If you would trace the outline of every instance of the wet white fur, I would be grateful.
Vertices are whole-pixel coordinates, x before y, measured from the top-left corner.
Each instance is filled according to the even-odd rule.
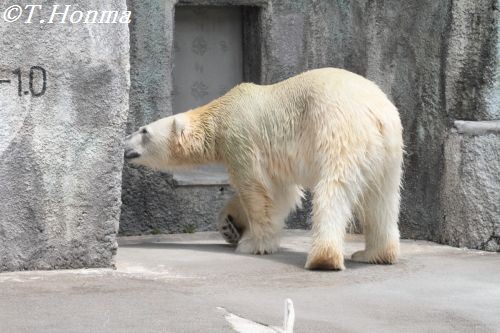
[[[396,108],[376,85],[360,76],[341,69],[326,68],[307,72],[273,85],[263,86],[248,84],[239,85],[220,98],[206,105],[183,114],[162,119],[147,126],[148,139],[138,138],[137,131],[127,141],[127,147],[142,153],[135,163],[168,170],[179,167],[209,162],[225,163],[237,194],[222,211],[221,218],[229,212],[238,216],[236,223],[245,229],[237,250],[246,253],[271,253],[278,250],[280,233],[286,217],[300,203],[303,188],[313,192],[312,245],[306,264],[306,268],[344,269],[343,242],[346,228],[354,213],[362,223],[366,240],[366,249],[353,255],[354,260],[377,263],[394,263],[399,250],[398,220],[403,147],[401,122]]]

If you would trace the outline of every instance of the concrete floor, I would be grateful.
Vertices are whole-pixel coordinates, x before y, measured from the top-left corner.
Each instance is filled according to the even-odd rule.
[[[235,254],[233,248],[224,244],[216,233],[204,233],[121,238],[119,251],[116,260],[117,270],[104,269],[40,272],[0,273],[0,332],[235,332],[218,307],[253,321],[279,326],[283,320],[283,302],[287,297],[293,300],[296,313],[295,332],[500,332],[500,254],[452,248],[421,241],[402,241],[402,258],[398,264],[391,266],[366,265],[347,261],[344,272],[311,272],[303,269],[309,237],[305,231],[288,231],[282,243],[282,252],[267,256],[250,256]],[[361,236],[350,236],[346,246],[347,256],[363,247]]]

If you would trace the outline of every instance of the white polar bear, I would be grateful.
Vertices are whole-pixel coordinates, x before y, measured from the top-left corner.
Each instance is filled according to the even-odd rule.
[[[219,216],[219,226],[230,242],[238,242],[237,251],[258,254],[272,253],[278,250],[280,235],[286,217],[301,201],[303,188],[313,192],[312,243],[305,268],[344,270],[343,243],[347,224],[355,214],[362,224],[366,241],[365,250],[356,252],[351,258],[355,261],[390,264],[396,261],[399,250],[399,238],[398,221],[403,150],[402,127],[397,109],[374,83],[360,76],[341,69],[325,68],[306,72],[273,85],[240,84],[221,97],[201,107],[159,120],[141,128],[126,139],[125,158],[134,163],[162,170],[172,170],[205,163],[223,163],[226,167],[236,194],[226,205]]]

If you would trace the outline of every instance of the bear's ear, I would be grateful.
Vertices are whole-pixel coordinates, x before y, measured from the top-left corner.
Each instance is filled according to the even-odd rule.
[[[172,132],[175,136],[180,137],[183,133],[185,129],[186,125],[185,117],[181,115],[179,115],[174,117],[172,125]]]

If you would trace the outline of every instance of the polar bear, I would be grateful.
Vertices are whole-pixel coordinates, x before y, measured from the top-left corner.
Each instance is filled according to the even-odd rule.
[[[397,109],[376,84],[360,76],[342,69],[324,68],[309,71],[272,85],[240,84],[221,97],[205,105],[186,112],[161,119],[143,127],[125,139],[125,158],[132,163],[169,171],[205,163],[223,163],[228,170],[230,181],[236,193],[222,210],[218,218],[221,231],[230,242],[238,243],[236,250],[243,253],[264,254],[277,252],[281,233],[286,218],[301,201],[304,188],[312,192],[312,242],[305,266],[310,269],[344,270],[343,243],[347,225],[354,215],[361,222],[365,236],[365,249],[352,254],[352,260],[369,263],[390,264],[396,261],[399,250],[399,237],[398,222],[403,153],[402,127]]]

